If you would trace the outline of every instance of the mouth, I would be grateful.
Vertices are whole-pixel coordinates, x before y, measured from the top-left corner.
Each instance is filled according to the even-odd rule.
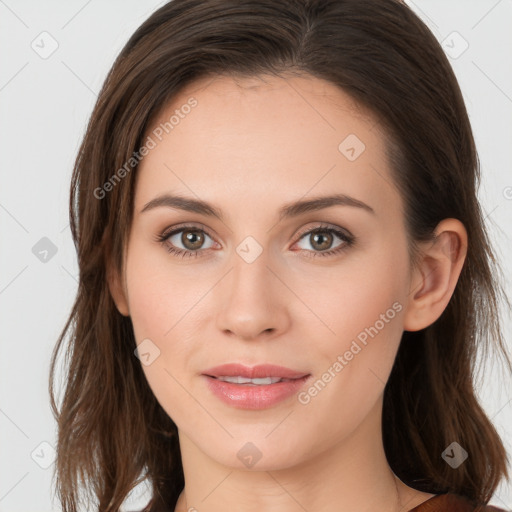
[[[310,378],[311,374],[273,365],[261,365],[252,368],[236,364],[229,364],[207,370],[201,376],[205,381],[210,392],[224,403],[234,408],[256,410],[270,408],[288,399],[299,391]]]
[[[274,379],[291,380],[304,377],[310,373],[296,370],[285,367],[272,364],[262,364],[252,367],[237,363],[228,363],[205,370],[203,374],[214,378],[223,379],[228,379],[232,378],[241,379],[242,381],[227,381],[229,382],[245,384],[252,381],[255,385],[262,384],[269,384],[274,383],[265,381],[260,383],[261,379]],[[244,378],[248,382],[243,382]]]
[[[216,376],[207,375],[207,376],[224,382],[228,382],[234,384],[239,384],[251,386],[256,386],[269,385],[281,382],[289,382],[297,379],[291,379],[276,377],[254,378],[253,379],[240,376],[222,376],[214,377]]]

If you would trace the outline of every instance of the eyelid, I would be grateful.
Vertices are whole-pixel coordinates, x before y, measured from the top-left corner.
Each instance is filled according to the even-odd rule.
[[[174,225],[170,227],[165,229],[157,238],[167,238],[173,234],[182,230],[189,229],[191,230],[196,229],[199,231],[204,231],[210,238],[214,238],[210,233],[208,228],[203,224],[199,222],[189,223],[185,223]]]
[[[332,230],[337,232],[341,232],[346,238],[351,239],[356,238],[347,230],[339,226],[323,222],[319,222],[321,223],[316,226],[312,227],[307,227],[301,230],[296,236],[298,241],[304,236],[302,235],[308,234],[317,230]]]

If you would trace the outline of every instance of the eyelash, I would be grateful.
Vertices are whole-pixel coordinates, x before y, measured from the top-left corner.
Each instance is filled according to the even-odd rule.
[[[353,236],[326,225],[321,225],[300,234],[295,244],[306,236],[315,233],[324,233],[326,232],[333,233],[341,239],[344,243],[333,249],[326,251],[312,251],[305,249],[300,250],[308,253],[308,257],[312,258],[334,256],[346,250],[355,244],[356,238]],[[156,237],[156,241],[162,244],[169,253],[181,258],[188,257],[196,257],[206,250],[202,249],[194,251],[180,249],[170,245],[167,242],[170,237],[180,232],[189,230],[192,231],[203,232],[213,239],[206,229],[191,225],[184,225],[169,232],[165,231]]]

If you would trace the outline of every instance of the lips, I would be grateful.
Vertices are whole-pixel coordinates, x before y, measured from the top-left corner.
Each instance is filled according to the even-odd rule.
[[[245,379],[255,379],[276,378],[290,380],[299,379],[308,375],[308,372],[299,371],[284,367],[270,364],[256,365],[258,366],[250,367],[236,363],[230,363],[211,368],[204,371],[203,374],[204,375],[216,378],[223,377],[241,377]]]
[[[266,364],[250,367],[233,363],[219,366],[206,370],[201,376],[210,392],[224,403],[234,408],[258,410],[269,408],[289,399],[300,390],[311,377],[309,373],[274,365]]]

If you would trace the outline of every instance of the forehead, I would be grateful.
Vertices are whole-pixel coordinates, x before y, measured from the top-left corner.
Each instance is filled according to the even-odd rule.
[[[282,77],[266,76],[243,78],[224,76],[207,77],[190,84],[179,92],[156,116],[145,135],[153,139],[155,146],[143,159],[139,168],[136,202],[148,201],[157,192],[180,192],[188,195],[193,194],[215,203],[221,189],[227,197],[261,198],[263,193],[269,200],[275,195],[277,203],[282,203],[283,196],[291,200],[310,194],[316,195],[334,190],[364,197],[368,201],[376,201],[382,204],[396,202],[396,196],[385,151],[384,135],[374,117],[342,90],[329,82],[308,75]],[[384,186],[389,189],[388,196],[383,191]]]

